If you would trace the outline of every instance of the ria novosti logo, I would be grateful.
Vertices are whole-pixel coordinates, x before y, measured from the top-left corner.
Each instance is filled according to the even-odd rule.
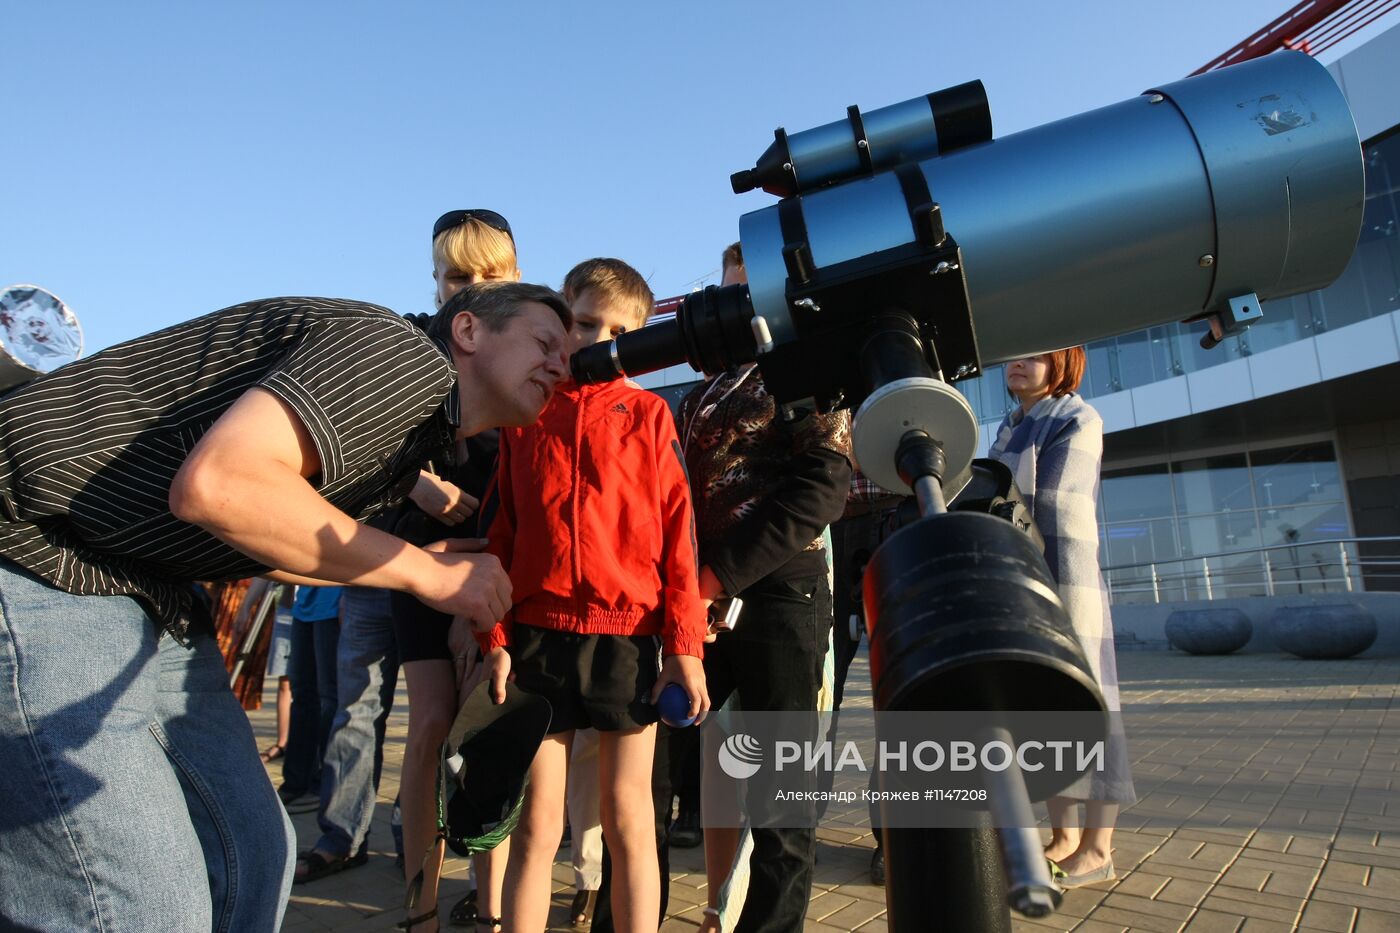
[[[744,733],[737,733],[726,738],[717,754],[719,764],[724,773],[732,779],[741,780],[753,777],[759,770],[763,761],[763,750],[759,741],[752,736]]]

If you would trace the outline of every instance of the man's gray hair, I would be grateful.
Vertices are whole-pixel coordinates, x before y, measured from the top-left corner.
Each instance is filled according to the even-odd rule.
[[[489,329],[497,332],[503,329],[509,320],[519,313],[524,302],[538,302],[547,306],[557,315],[567,331],[573,327],[573,316],[568,304],[560,294],[547,286],[522,282],[490,281],[467,286],[451,297],[429,322],[426,330],[429,335],[445,341],[450,341],[451,321],[462,312],[471,312]]]

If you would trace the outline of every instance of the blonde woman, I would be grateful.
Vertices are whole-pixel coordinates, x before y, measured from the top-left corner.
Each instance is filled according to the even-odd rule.
[[[400,796],[406,878],[411,886],[421,868],[422,886],[412,913],[422,919],[410,927],[419,933],[439,929],[435,908],[444,847],[437,841],[436,778],[439,753],[460,704],[457,690],[462,666],[447,643],[451,617],[433,610],[403,594],[394,594],[394,626],[409,697],[409,726],[401,775]],[[512,231],[506,219],[492,210],[477,209],[448,211],[434,224],[432,246],[435,305],[440,308],[464,287],[486,281],[517,281],[521,278]],[[452,478],[458,485],[443,483],[444,508],[413,516],[419,527],[414,532],[401,528],[402,536],[427,541],[450,537],[484,536],[485,528],[476,526],[477,501],[489,478],[495,455],[496,434],[493,430],[458,444],[459,467]],[[474,860],[478,889],[452,908],[453,923],[475,923],[488,930],[498,930],[503,881],[510,840]]]

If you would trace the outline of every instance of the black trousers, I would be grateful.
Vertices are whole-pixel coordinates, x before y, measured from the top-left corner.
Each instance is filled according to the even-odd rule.
[[[833,648],[834,656],[834,712],[831,718],[828,739],[835,743],[839,722],[839,713],[851,664],[858,650],[865,623],[862,587],[864,569],[873,554],[888,534],[891,510],[875,510],[859,516],[843,519],[831,526],[833,548],[834,610]],[[878,804],[872,801],[867,808],[878,848],[880,842]],[[823,791],[831,791],[834,776],[830,770],[820,774],[820,786]],[[859,621],[857,638],[851,638],[851,619],[854,615]],[[819,805],[820,814],[824,816],[828,805],[824,800]],[[869,788],[875,790],[876,776],[872,771]]]
[[[815,711],[832,617],[831,595],[825,575],[782,580],[764,579],[741,594],[745,605],[736,629],[706,647],[705,669],[712,706],[718,708],[735,692],[745,711]],[[802,930],[811,890],[815,845],[815,828],[754,828],[748,893],[735,929],[737,933],[795,933]]]

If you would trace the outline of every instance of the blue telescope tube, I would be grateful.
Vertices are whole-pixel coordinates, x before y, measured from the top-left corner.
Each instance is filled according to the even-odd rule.
[[[1358,239],[1364,196],[1363,163],[1355,124],[1341,91],[1323,66],[1300,52],[1279,53],[1153,89],[1139,97],[918,163],[947,228],[962,248],[980,357],[984,365],[1224,310],[1232,299],[1253,294],[1266,300],[1322,288],[1342,274]],[[916,235],[897,177],[888,171],[798,196],[813,265],[819,268],[913,242]],[[779,345],[797,338],[788,307],[784,241],[776,205],[742,216],[740,230],[752,304]]]

